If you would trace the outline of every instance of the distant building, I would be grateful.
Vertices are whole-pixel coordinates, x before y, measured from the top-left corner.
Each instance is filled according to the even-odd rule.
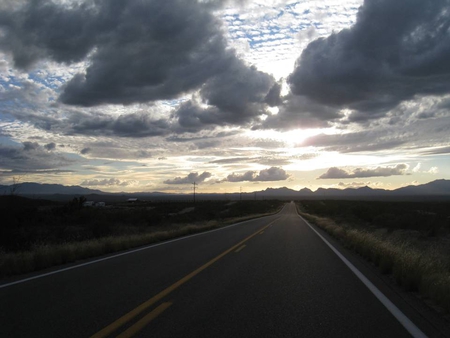
[[[82,203],[83,207],[93,207],[95,203],[93,202],[95,201],[86,201]]]
[[[105,202],[96,202],[95,205],[97,207],[105,207]]]
[[[130,198],[126,201],[129,203],[134,203],[138,201],[138,199],[136,198]]]

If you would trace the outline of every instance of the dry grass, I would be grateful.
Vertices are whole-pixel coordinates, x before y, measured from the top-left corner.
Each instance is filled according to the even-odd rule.
[[[36,245],[29,251],[24,252],[6,253],[0,252],[0,276],[5,276],[21,274],[44,269],[54,266],[73,262],[142,246],[171,239],[214,229],[238,222],[268,215],[270,214],[258,214],[232,218],[227,219],[220,222],[215,220],[211,221],[192,224],[187,224],[180,225],[174,224],[158,230],[151,230],[147,233],[118,236],[112,236],[84,241],[61,244],[53,244]]]
[[[359,229],[348,225],[338,225],[331,219],[298,212],[305,218],[320,227],[339,240],[347,247],[352,249],[378,266],[382,273],[391,273],[398,284],[408,291],[417,291],[433,300],[445,309],[450,312],[450,258],[448,254],[448,243],[442,240],[429,243],[419,239],[416,232],[400,231],[388,232],[379,229],[375,231],[363,228]]]

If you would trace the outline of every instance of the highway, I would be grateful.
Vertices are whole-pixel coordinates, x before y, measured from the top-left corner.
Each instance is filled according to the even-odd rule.
[[[0,337],[399,337],[424,336],[417,327],[405,327],[343,261],[297,213],[294,203],[288,203],[278,214],[245,222],[217,230],[144,248],[104,260],[90,262],[81,266],[74,265],[63,271],[52,270],[50,275],[30,274],[28,281],[17,278],[0,282]]]

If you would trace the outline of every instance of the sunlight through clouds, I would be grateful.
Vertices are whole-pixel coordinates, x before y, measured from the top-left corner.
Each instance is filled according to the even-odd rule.
[[[108,1],[24,0],[0,3],[0,183],[9,184],[13,176],[20,172],[30,181],[101,187],[104,191],[184,191],[185,186],[163,182],[183,182],[194,176],[206,173],[202,182],[204,192],[234,191],[242,185],[250,190],[277,186],[317,188],[323,186],[345,187],[368,183],[392,189],[417,181],[419,185],[439,178],[450,178],[449,144],[450,116],[450,62],[447,4],[444,0],[430,2],[400,1],[326,0],[294,1],[290,0],[220,1],[133,0],[115,3]],[[379,176],[363,181],[353,180],[352,173],[367,173],[376,168],[390,168],[405,164],[405,175]],[[331,169],[350,174],[342,179],[316,180]]]

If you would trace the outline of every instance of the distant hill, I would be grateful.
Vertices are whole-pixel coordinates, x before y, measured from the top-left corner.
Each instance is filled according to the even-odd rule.
[[[328,188],[329,189],[320,188],[315,191],[314,192],[306,188],[299,191],[292,190],[285,187],[276,189],[270,188],[257,193],[269,197],[281,197],[279,196],[298,198],[365,198],[384,198],[389,197],[397,199],[400,197],[424,197],[428,196],[439,197],[445,196],[450,198],[450,180],[441,179],[421,185],[404,187],[395,190],[373,189],[369,187],[353,188],[342,189]]]
[[[106,194],[99,190],[95,190],[78,186],[66,186],[58,184],[43,184],[28,182],[18,184],[15,190],[15,195],[30,195],[37,194],[42,195],[61,194],[74,195],[97,194]],[[0,185],[0,195],[7,195],[11,193],[11,186]]]
[[[326,189],[324,188],[320,188],[313,192],[309,189],[306,188],[299,191],[292,190],[284,187],[285,188],[273,189],[267,189],[258,193],[265,195],[266,196],[291,196],[297,198],[332,198],[351,197],[366,196],[364,197],[373,196],[383,196],[388,195],[391,191],[379,189],[373,189],[369,187],[353,188],[342,189],[330,188]]]
[[[441,179],[430,182],[426,184],[414,186],[409,186],[397,189],[391,192],[394,194],[397,195],[450,195],[450,180]]]
[[[309,189],[305,188],[298,191],[284,187],[280,188],[268,188],[264,190],[250,193],[208,194],[196,194],[199,200],[216,199],[228,199],[232,200],[243,199],[247,200],[254,199],[283,198],[281,199],[380,199],[403,200],[420,199],[424,200],[429,198],[450,200],[450,180],[440,179],[421,185],[404,187],[394,190],[373,189],[367,186],[359,188],[336,189],[332,188],[327,189],[321,188],[313,192]],[[23,183],[18,185],[15,195],[49,199],[56,200],[69,200],[75,196],[83,195],[90,200],[101,201],[114,201],[125,200],[132,197],[147,200],[188,200],[192,199],[192,194],[175,194],[156,192],[118,193],[108,193],[97,190],[76,186],[67,186],[56,184]],[[0,195],[11,195],[11,186],[0,185]]]

